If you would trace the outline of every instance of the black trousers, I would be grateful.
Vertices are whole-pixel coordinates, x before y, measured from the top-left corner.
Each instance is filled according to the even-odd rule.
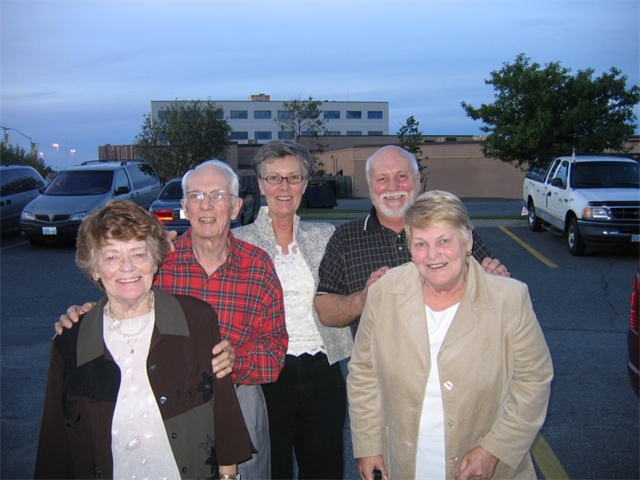
[[[272,479],[293,479],[293,469],[294,455],[297,462],[299,479],[343,479],[343,431],[346,409],[346,388],[339,362],[329,365],[326,354],[319,353],[315,355],[305,354],[298,356],[286,355],[285,365],[276,383],[262,385],[268,412],[271,447]]]

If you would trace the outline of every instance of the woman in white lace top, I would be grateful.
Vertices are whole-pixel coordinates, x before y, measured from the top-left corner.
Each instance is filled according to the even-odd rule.
[[[296,214],[314,161],[305,146],[294,142],[272,141],[262,146],[252,163],[259,181],[260,193],[265,196],[267,206],[262,207],[255,223],[232,230],[234,235],[267,251],[274,262],[284,292],[285,312],[289,343],[285,364],[277,382],[263,385],[269,418],[273,479],[293,478],[294,453],[299,473],[298,478],[340,479],[343,475],[343,430],[346,408],[346,390],[339,362],[351,354],[352,340],[349,328],[325,328],[319,321],[314,303],[318,280],[318,268],[328,241],[334,230],[333,225],[319,222],[301,222]]]

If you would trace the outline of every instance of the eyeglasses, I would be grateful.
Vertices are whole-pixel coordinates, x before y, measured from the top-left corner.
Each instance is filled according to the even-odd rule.
[[[203,201],[205,196],[209,196],[208,197],[211,203],[222,203],[226,201],[229,197],[233,197],[237,198],[237,196],[228,192],[224,190],[217,190],[212,192],[208,192],[194,191],[186,192],[183,197],[191,204],[199,204]]]
[[[305,178],[302,174],[291,174],[285,177],[277,174],[270,174],[265,177],[261,178],[268,183],[274,185],[280,184],[285,178],[289,184],[298,184],[302,182]]]

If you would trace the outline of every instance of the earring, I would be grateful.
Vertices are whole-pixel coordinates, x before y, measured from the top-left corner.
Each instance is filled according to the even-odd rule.
[[[100,277],[96,275],[93,276],[94,281],[98,282],[100,279]]]
[[[467,250],[467,255],[468,257],[472,256],[472,252],[470,249],[468,252]]]

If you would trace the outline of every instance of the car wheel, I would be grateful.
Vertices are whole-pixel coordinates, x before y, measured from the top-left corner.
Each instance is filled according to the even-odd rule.
[[[583,255],[585,251],[586,245],[582,239],[578,225],[577,220],[574,216],[570,221],[567,231],[567,242],[570,255],[579,256]]]
[[[41,238],[33,237],[28,239],[29,243],[33,246],[37,247],[42,246],[45,244],[45,240]]]
[[[535,207],[533,201],[530,201],[528,205],[528,210],[529,214],[528,217],[528,221],[529,227],[531,231],[537,232],[541,230],[541,222],[537,216],[535,211]]]

